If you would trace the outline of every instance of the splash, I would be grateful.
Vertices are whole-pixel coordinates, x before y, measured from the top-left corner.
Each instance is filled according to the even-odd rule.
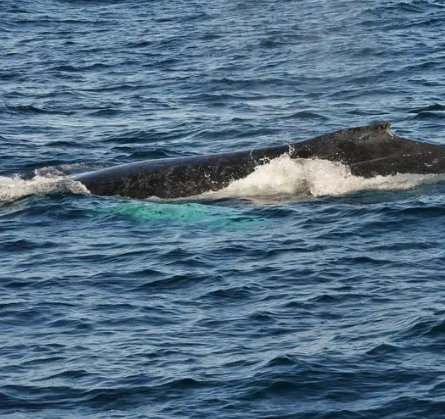
[[[85,193],[89,191],[80,183],[68,177],[62,176],[44,176],[37,174],[31,179],[24,179],[17,175],[10,177],[0,176],[0,202],[11,202],[30,195],[51,193],[58,192]]]
[[[283,155],[267,164],[257,167],[254,172],[242,179],[234,181],[225,188],[219,191],[203,194],[203,196],[222,198],[229,197],[276,198],[301,194],[316,196],[340,195],[363,190],[401,190],[410,189],[420,184],[437,179],[439,175],[401,174],[390,176],[378,176],[371,178],[365,178],[352,175],[349,167],[340,163],[318,159],[292,159],[287,155]]]

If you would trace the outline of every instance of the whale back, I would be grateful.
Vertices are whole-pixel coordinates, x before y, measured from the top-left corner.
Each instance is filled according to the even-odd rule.
[[[367,126],[344,129],[299,143],[293,144],[291,154],[292,158],[316,158],[337,161],[349,166],[353,175],[369,178],[379,175],[385,176],[400,173],[415,173],[424,174],[445,172],[445,150],[443,146],[426,143],[403,138],[391,132],[389,122],[378,122]]]
[[[367,126],[344,129],[293,144],[257,149],[208,155],[143,161],[109,168],[79,175],[74,178],[83,183],[92,193],[100,195],[117,195],[135,198],[157,197],[162,198],[175,198],[193,196],[204,192],[222,189],[235,180],[243,178],[253,172],[257,166],[262,165],[284,154],[288,154],[292,158],[321,159],[338,162],[349,166],[352,174],[368,178],[378,176],[394,175],[398,173],[413,173],[424,174],[445,172],[445,148],[441,146],[402,138],[392,133],[388,122],[378,122]]]

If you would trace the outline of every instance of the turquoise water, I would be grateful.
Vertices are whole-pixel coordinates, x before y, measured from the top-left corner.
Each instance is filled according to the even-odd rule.
[[[0,12],[0,114],[2,125],[0,136],[0,416],[10,419],[37,418],[271,418],[375,419],[442,418],[445,411],[445,312],[443,285],[445,190],[443,178],[406,175],[366,180],[350,176],[346,167],[317,161],[292,161],[283,156],[221,192],[175,201],[93,196],[69,178],[71,174],[144,159],[194,155],[295,142],[336,129],[387,119],[395,132],[406,137],[443,144],[445,75],[442,37],[445,8],[439,1],[225,1],[160,1],[4,0]]]

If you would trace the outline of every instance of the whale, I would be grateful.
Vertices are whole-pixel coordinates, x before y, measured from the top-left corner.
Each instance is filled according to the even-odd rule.
[[[73,178],[85,186],[91,194],[110,196],[114,195],[131,198],[181,198],[194,196],[207,192],[221,190],[234,181],[248,176],[255,168],[283,155],[287,155],[292,159],[318,159],[341,163],[348,166],[352,175],[367,178],[407,173],[420,174],[430,174],[445,173],[445,146],[400,137],[390,130],[391,124],[386,121],[379,121],[363,126],[343,129],[295,143],[223,153],[172,158],[145,160],[79,174]]]

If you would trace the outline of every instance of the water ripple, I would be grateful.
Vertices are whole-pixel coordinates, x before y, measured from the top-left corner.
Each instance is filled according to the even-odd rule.
[[[327,419],[442,418],[445,377],[441,361],[444,347],[443,260],[444,182],[437,178],[423,184],[403,177],[391,184],[375,183],[359,191],[325,166],[313,170],[312,190],[263,196],[241,194],[168,201],[95,197],[65,181],[71,174],[139,160],[197,155],[295,142],[339,128],[364,124],[376,119],[391,119],[395,133],[444,145],[443,3],[429,0],[338,2],[311,1],[173,2],[129,0],[3,0],[0,13],[1,77],[0,189],[5,198],[0,204],[0,321],[2,342],[0,353],[0,414],[8,419],[85,418],[322,418]],[[283,166],[272,166],[263,179],[276,180]]]

